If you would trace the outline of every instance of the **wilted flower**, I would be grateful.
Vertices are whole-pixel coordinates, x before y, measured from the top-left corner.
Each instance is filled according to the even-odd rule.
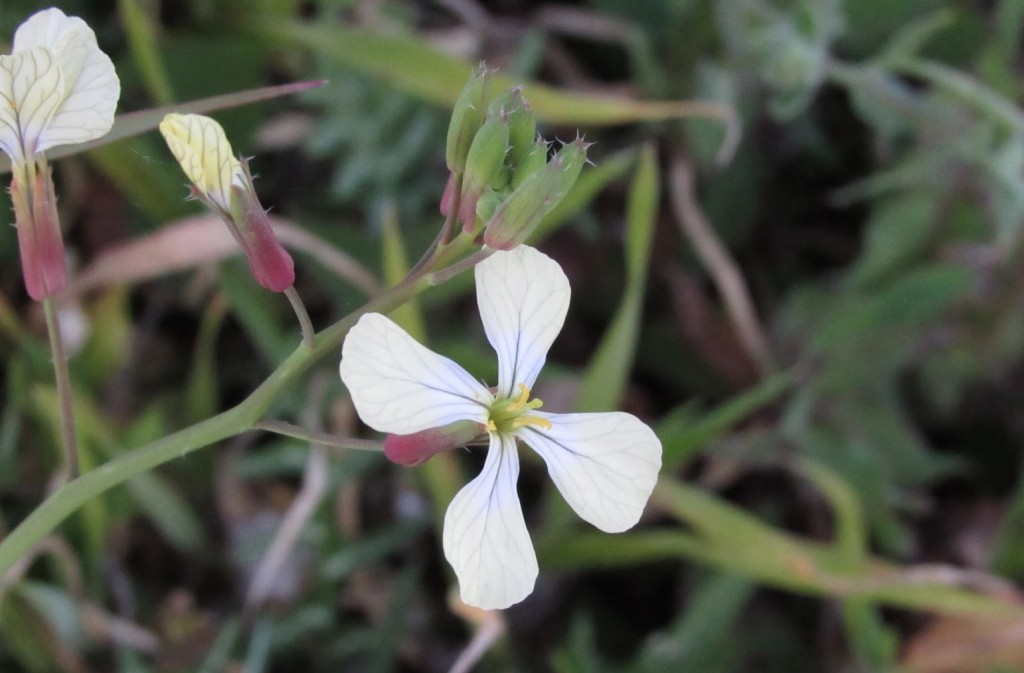
[[[192,194],[221,217],[245,252],[254,278],[263,286],[273,291],[282,292],[294,285],[295,276],[293,259],[275,237],[266,213],[259,201],[246,162],[235,157],[223,129],[215,120],[202,115],[173,113],[165,116],[159,127],[170,149],[193,185]]]
[[[463,602],[487,609],[504,608],[525,598],[532,590],[539,569],[515,487],[519,471],[518,439],[528,444],[543,458],[558,489],[579,516],[606,532],[622,532],[637,523],[655,483],[661,463],[661,444],[651,428],[627,413],[552,414],[539,411],[541,400],[530,399],[531,390],[567,314],[570,292],[568,281],[558,264],[533,248],[520,246],[509,252],[497,252],[475,268],[478,303],[487,336],[497,353],[499,364],[498,386],[491,391],[454,362],[423,347],[387,317],[373,313],[361,317],[344,342],[340,371],[362,421],[379,432],[393,433],[391,457],[413,465],[478,433],[490,444],[482,473],[458,493],[446,513],[443,537],[444,553],[458,576]]]
[[[34,14],[16,30],[11,54],[0,56],[0,149],[10,156],[12,163],[11,195],[15,211],[23,273],[28,293],[38,301],[63,289],[67,283],[67,272],[50,171],[43,152],[55,146],[84,142],[106,135],[112,126],[120,87],[112,62],[99,48],[93,31],[79,17],[68,17],[58,9],[52,8]]]

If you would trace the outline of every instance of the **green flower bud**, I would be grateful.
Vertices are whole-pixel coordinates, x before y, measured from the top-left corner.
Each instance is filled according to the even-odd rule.
[[[586,159],[588,144],[578,137],[574,142],[565,145],[544,168],[525,179],[497,209],[486,225],[483,238],[486,245],[495,249],[509,250],[524,242],[545,217],[566,195],[578,178]]]
[[[517,104],[509,114],[509,141],[510,147],[508,160],[511,166],[515,169],[532,150],[537,131],[537,125],[536,118],[522,94],[521,87],[517,87],[511,92]]]
[[[483,62],[471,75],[455,103],[447,135],[446,156],[447,166],[452,173],[459,174],[465,172],[467,157],[473,140],[483,124],[487,111],[487,90],[489,72]]]
[[[508,150],[509,132],[508,119],[498,116],[487,120],[477,133],[470,147],[466,161],[464,190],[485,187],[500,188],[507,184],[508,177],[505,165],[505,157]]]
[[[512,179],[512,185],[513,189],[517,188],[527,179],[541,170],[546,166],[548,153],[548,142],[538,137],[529,150],[516,165]]]
[[[572,143],[564,144],[548,164],[546,168],[558,171],[555,179],[559,186],[560,190],[557,200],[561,201],[576,182],[582,170],[583,166],[587,161],[587,150],[594,143],[587,143],[582,137],[577,137]]]
[[[482,195],[478,200],[476,206],[476,217],[485,222],[489,220],[502,202],[508,195],[507,193],[490,190]]]
[[[460,202],[459,214],[464,230],[469,231],[475,226],[477,201],[488,188],[500,188],[506,185],[509,178],[508,171],[504,161],[508,146],[508,121],[500,116],[487,120],[477,133],[470,148],[466,161],[463,187]]]

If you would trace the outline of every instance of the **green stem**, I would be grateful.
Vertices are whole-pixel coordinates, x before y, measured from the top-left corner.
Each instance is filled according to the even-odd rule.
[[[43,299],[42,302],[46,323],[59,403],[60,432],[64,457],[64,467],[68,480],[77,477],[79,470],[79,459],[72,403],[72,394],[68,366],[54,298],[50,296]]]
[[[461,200],[462,175],[456,178],[453,198],[449,212],[441,229],[437,236],[422,256],[409,272],[409,276],[417,276],[433,266],[444,252],[457,248],[457,245],[449,245],[449,239],[454,228]],[[452,240],[453,244],[458,242]]]
[[[355,438],[341,437],[328,433],[309,430],[301,426],[273,419],[265,419],[254,424],[252,429],[261,430],[334,448],[381,452],[383,451],[383,445],[380,441],[366,440]]]
[[[402,282],[318,334],[312,348],[301,345],[247,398],[236,406],[201,422],[133,450],[63,485],[55,491],[5,538],[0,543],[0,577],[38,541],[89,500],[137,474],[249,429],[256,425],[280,394],[293,384],[317,361],[329,354],[336,354],[348,331],[363,314],[370,312],[389,312],[431,285],[430,280],[425,273],[409,276]]]
[[[293,286],[285,289],[284,294],[288,299],[299,321],[304,345],[311,349],[314,347],[316,336],[313,326],[303,302]]]

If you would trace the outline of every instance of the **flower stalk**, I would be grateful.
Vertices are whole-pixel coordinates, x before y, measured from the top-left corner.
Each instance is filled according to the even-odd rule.
[[[67,360],[62,337],[55,299],[47,296],[42,301],[45,318],[59,404],[59,423],[62,449],[64,460],[64,469],[67,479],[77,478],[79,471],[79,458],[73,407],[73,397]]]
[[[317,362],[329,355],[336,355],[348,332],[361,316],[369,312],[388,312],[410,300],[432,285],[430,274],[438,264],[439,249],[444,247],[447,255],[466,254],[475,247],[470,240],[459,237],[443,247],[439,238],[429,247],[418,270],[411,271],[404,280],[345,317],[315,335],[312,348],[302,344],[258,387],[239,404],[212,417],[132,450],[105,464],[103,468],[86,472],[59,487],[0,542],[0,576],[4,575],[19,559],[70,515],[92,499],[138,474],[253,428],[279,432],[287,427],[264,418],[278,397],[293,386]]]

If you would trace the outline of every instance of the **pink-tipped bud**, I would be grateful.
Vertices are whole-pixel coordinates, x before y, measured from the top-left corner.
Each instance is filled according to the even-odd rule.
[[[28,171],[16,170],[10,191],[15,212],[16,225],[23,276],[27,291],[32,299],[40,301],[63,290],[68,285],[68,273],[51,174],[48,165],[37,166],[33,179],[28,177]],[[26,195],[22,182],[32,180],[30,199]]]
[[[453,202],[455,198],[456,179],[454,174],[450,172],[440,201],[440,214],[445,217],[450,217]]]
[[[478,199],[490,188],[499,189],[509,181],[509,172],[504,160],[508,150],[509,130],[508,118],[504,115],[498,115],[487,119],[474,138],[468,153],[459,210],[459,216],[465,231],[472,231],[476,222],[476,208]]]
[[[227,224],[245,252],[253,277],[260,285],[274,292],[283,292],[294,285],[295,276],[293,259],[276,238],[268,217],[257,197],[246,162],[242,161],[245,185],[231,185],[231,211]]]
[[[461,447],[486,434],[487,428],[483,424],[472,421],[458,421],[451,424],[406,435],[389,434],[385,439],[384,448],[385,456],[392,462],[409,467],[420,465],[437,453]]]

